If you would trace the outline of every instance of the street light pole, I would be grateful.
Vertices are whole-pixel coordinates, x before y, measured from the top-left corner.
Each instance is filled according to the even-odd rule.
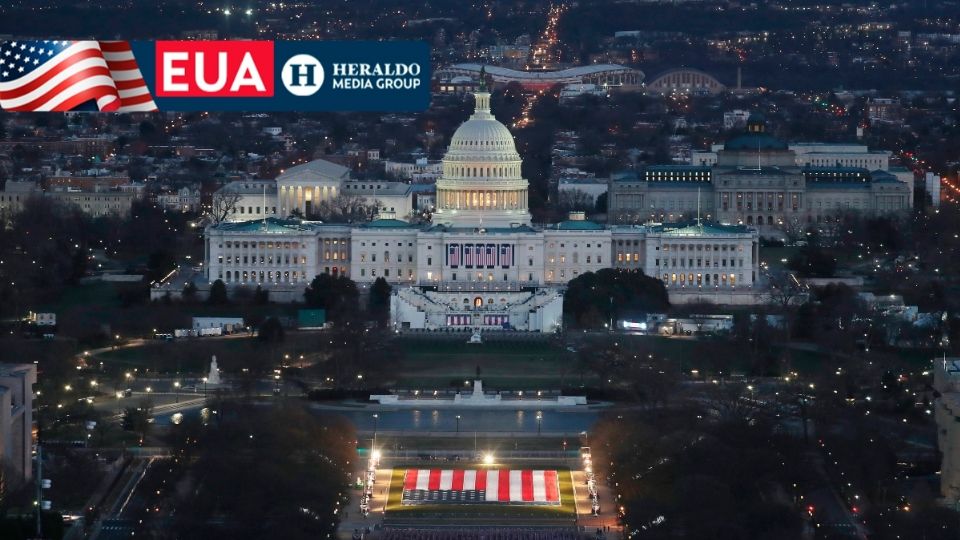
[[[375,413],[372,416],[374,420],[375,425],[374,430],[373,442],[373,446],[375,449],[376,444],[378,425],[378,421],[379,415]]]
[[[456,432],[458,435],[459,431],[459,428],[461,416],[460,415],[456,415]]]
[[[538,432],[537,430],[538,437],[541,433],[542,417],[542,413],[538,412],[536,416],[537,421],[538,425]]]

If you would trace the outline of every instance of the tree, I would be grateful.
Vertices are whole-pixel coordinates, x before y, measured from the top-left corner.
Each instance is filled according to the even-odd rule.
[[[662,281],[646,275],[640,270],[604,269],[594,272],[587,272],[570,281],[564,297],[564,313],[570,315],[576,325],[583,327],[597,328],[610,320],[641,313],[660,312],[666,309],[669,305],[668,295]]]
[[[266,305],[269,301],[269,291],[265,289],[258,285],[254,293],[253,300],[256,305]]]
[[[210,292],[208,299],[208,303],[218,305],[225,304],[229,302],[225,283],[222,280],[218,279],[211,284]]]
[[[148,400],[144,400],[137,406],[132,406],[125,408],[121,422],[122,428],[126,431],[132,431],[139,435],[142,442],[151,425],[152,409],[152,403]]]
[[[278,319],[274,317],[268,317],[261,324],[258,330],[258,339],[263,342],[272,343],[277,343],[283,340],[284,334],[283,328]]]
[[[558,205],[561,210],[568,211],[592,211],[595,207],[595,203],[592,197],[587,193],[579,189],[560,191]]]
[[[390,299],[392,288],[386,280],[382,277],[378,277],[371,288],[368,301],[368,317],[376,321],[378,325],[382,327],[386,325],[389,319]]]
[[[196,297],[197,289],[196,285],[192,281],[186,284],[182,292],[182,296],[184,300],[192,301]]]
[[[211,218],[214,223],[219,223],[225,221],[235,210],[242,197],[240,193],[228,186],[221,189],[213,194],[211,202]]]
[[[337,223],[358,222],[367,221],[374,218],[382,204],[377,200],[370,202],[364,197],[352,194],[345,194],[341,193],[336,196],[322,201],[315,206],[314,215],[308,217],[317,218],[326,222]]]
[[[608,193],[604,192],[597,197],[595,203],[594,211],[599,214],[605,214],[608,209]]]
[[[798,251],[788,262],[788,267],[804,277],[832,277],[836,271],[837,262],[835,258],[818,246],[811,243]]]
[[[356,318],[359,310],[358,302],[359,292],[355,283],[345,276],[333,276],[329,274],[321,274],[315,277],[304,293],[305,302],[309,307],[326,309],[328,320],[338,323],[347,322]]]
[[[198,430],[195,426],[176,426],[171,429],[171,441],[193,439],[192,452],[195,458],[185,461],[190,477],[199,479],[191,489],[175,490],[177,512],[156,525],[165,527],[177,538],[281,538],[292,540],[321,538],[334,535],[347,500],[347,485],[350,479],[355,452],[356,433],[345,419],[331,415],[320,416],[296,404],[265,408],[236,401],[223,401],[218,407],[218,421]],[[185,433],[180,427],[191,428]]]

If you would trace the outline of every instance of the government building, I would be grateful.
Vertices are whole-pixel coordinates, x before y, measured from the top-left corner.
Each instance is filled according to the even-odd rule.
[[[906,214],[913,207],[913,172],[889,167],[889,152],[870,152],[865,146],[804,143],[789,145],[768,134],[763,116],[755,114],[748,119],[746,132],[707,152],[694,152],[691,165],[654,165],[637,172],[620,173],[612,177],[609,186],[608,216],[611,223],[641,223],[651,221],[672,221],[695,215],[698,209],[710,220],[756,227],[763,236],[777,237],[799,232],[812,225],[828,226],[844,213],[853,211],[867,215]]]
[[[436,186],[436,207],[430,223],[417,224],[396,218],[396,213],[381,209],[378,218],[361,224],[336,224],[290,218],[288,208],[302,209],[300,193],[318,193],[308,181],[300,181],[291,200],[281,187],[277,216],[260,214],[253,220],[226,221],[206,227],[205,265],[193,281],[201,292],[220,279],[231,289],[263,287],[274,301],[302,301],[305,288],[319,273],[348,276],[363,289],[382,277],[392,284],[391,323],[397,330],[454,328],[482,330],[508,329],[544,332],[558,331],[562,320],[563,291],[567,283],[581,274],[608,268],[641,270],[664,281],[673,302],[753,303],[758,297],[758,232],[751,227],[696,221],[674,224],[609,226],[587,221],[582,213],[572,213],[567,221],[546,225],[533,224],[528,208],[528,181],[521,176],[521,160],[510,131],[490,114],[490,94],[482,90],[475,93],[475,112],[453,135]],[[153,298],[182,290],[183,282],[175,279],[154,289]]]

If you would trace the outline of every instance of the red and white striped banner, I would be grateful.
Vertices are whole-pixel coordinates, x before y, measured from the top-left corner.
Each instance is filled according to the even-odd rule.
[[[509,504],[553,505],[560,504],[558,472],[554,470],[517,470],[495,469],[473,470],[407,469],[404,474],[402,504],[408,505],[445,503],[466,504],[494,503]]]

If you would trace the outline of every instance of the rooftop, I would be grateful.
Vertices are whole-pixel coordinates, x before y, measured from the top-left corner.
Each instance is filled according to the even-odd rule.
[[[360,224],[359,227],[364,228],[398,229],[401,228],[420,228],[420,225],[414,224],[402,220],[391,218],[384,218],[382,219],[375,219],[366,223]]]
[[[522,71],[496,66],[484,65],[473,63],[461,63],[451,66],[451,68],[479,73],[482,68],[490,76],[530,81],[547,81],[570,78],[577,78],[593,74],[611,71],[636,71],[632,68],[616,64],[600,64],[580,66],[554,71]]]
[[[582,220],[568,220],[546,226],[545,229],[571,231],[590,231],[605,230],[604,226],[595,222],[580,219]]]
[[[270,217],[265,219],[254,220],[235,222],[223,222],[210,226],[215,230],[227,232],[258,232],[268,234],[277,234],[303,232],[307,232],[322,226],[343,225],[341,224],[327,224],[317,221],[307,221],[295,219],[283,219]]]
[[[713,235],[740,234],[749,234],[752,230],[746,226],[722,224],[715,222],[701,221],[699,225],[694,221],[687,221],[674,223],[655,225],[651,227],[651,231],[661,233],[670,236],[690,236]]]
[[[278,178],[292,177],[306,174],[338,179],[347,177],[351,173],[349,168],[326,160],[318,159],[288,168],[281,173]]]

